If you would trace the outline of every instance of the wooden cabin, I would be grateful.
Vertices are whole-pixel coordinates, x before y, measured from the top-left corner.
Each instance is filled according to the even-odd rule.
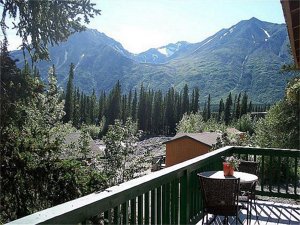
[[[182,162],[204,154],[209,152],[212,146],[217,143],[217,137],[221,137],[221,134],[214,132],[205,132],[201,133],[179,133],[170,140],[165,142],[166,146],[166,167],[168,167]]]

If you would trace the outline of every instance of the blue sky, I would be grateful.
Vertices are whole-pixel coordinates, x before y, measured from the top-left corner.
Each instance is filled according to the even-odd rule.
[[[102,10],[102,15],[92,19],[88,27],[97,29],[102,32],[120,42],[129,52],[138,53],[144,51],[152,47],[159,47],[171,43],[175,43],[178,41],[199,42],[212,35],[223,28],[228,28],[242,20],[246,20],[255,17],[261,20],[276,23],[284,23],[284,19],[280,2],[280,0],[92,0],[90,1],[96,3],[96,7]],[[14,48],[16,41],[10,44],[10,48]]]

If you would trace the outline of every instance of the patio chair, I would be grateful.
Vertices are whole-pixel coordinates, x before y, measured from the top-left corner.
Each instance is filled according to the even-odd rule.
[[[241,224],[241,222],[238,217],[238,213],[240,209],[238,202],[238,198],[240,183],[240,178],[224,179],[218,179],[205,177],[199,174],[198,175],[200,182],[201,191],[203,198],[203,215],[202,224],[204,224],[205,214],[206,216],[206,223],[208,223],[208,218],[208,214],[213,214],[214,218],[209,222],[209,224],[215,220],[217,215],[224,216],[224,222],[228,223],[228,216],[236,216],[236,224],[238,224],[238,220]]]
[[[247,223],[251,224],[251,211],[253,203],[256,215],[256,220],[258,221],[257,207],[256,204],[256,197],[255,193],[256,187],[257,182],[256,181],[252,183],[242,183],[240,186],[240,192],[239,201],[242,203],[246,203],[246,207],[243,207],[247,209]],[[258,162],[250,161],[244,161],[242,160],[239,165],[239,171],[242,172],[250,173],[256,175],[258,175],[258,170],[259,164]]]

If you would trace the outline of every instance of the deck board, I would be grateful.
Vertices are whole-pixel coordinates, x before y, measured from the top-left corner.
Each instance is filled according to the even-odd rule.
[[[270,201],[265,201],[257,200],[258,222],[256,219],[256,215],[254,205],[252,208],[251,215],[252,213],[251,220],[251,225],[276,225],[281,224],[300,225],[300,205],[292,204],[287,204]],[[247,224],[246,215],[246,210],[242,210],[239,214],[239,218],[245,225]],[[217,217],[215,221],[210,224],[217,225],[222,224],[223,217]],[[229,224],[235,224],[235,217],[231,217],[229,220]],[[209,215],[209,219],[213,219],[213,215]],[[202,224],[202,219],[196,224]]]

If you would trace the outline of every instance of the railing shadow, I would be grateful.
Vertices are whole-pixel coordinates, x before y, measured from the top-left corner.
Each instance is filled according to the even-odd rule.
[[[294,205],[284,204],[266,201],[257,200],[258,222],[256,219],[256,214],[254,206],[252,207],[251,212],[251,225],[254,224],[264,225],[265,224],[287,224],[300,225],[300,205]],[[247,224],[246,215],[246,211],[242,210],[239,214],[239,217],[243,224]],[[223,224],[223,217],[218,216],[215,221],[210,224],[216,225]],[[229,224],[235,224],[236,222],[234,216],[229,219]],[[209,215],[209,220],[212,220],[213,215]],[[202,220],[201,220],[196,224],[202,224]]]

